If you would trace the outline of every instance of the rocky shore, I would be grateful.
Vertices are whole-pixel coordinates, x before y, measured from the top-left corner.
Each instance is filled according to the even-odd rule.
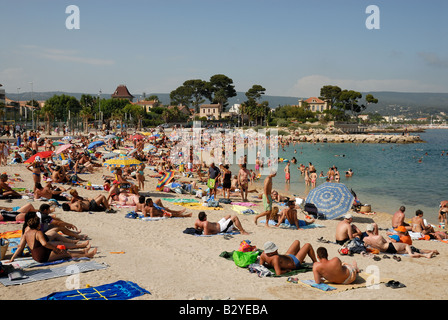
[[[383,143],[395,143],[399,144],[420,143],[426,142],[417,135],[396,135],[390,134],[355,134],[319,133],[299,134],[293,133],[288,137],[294,141],[314,143]]]

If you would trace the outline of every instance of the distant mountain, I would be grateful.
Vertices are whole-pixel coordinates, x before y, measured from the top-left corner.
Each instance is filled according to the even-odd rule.
[[[426,115],[442,112],[448,113],[448,93],[420,93],[398,92],[389,92],[384,91],[380,92],[362,92],[363,97],[370,93],[379,100],[378,104],[370,104],[364,112],[377,112],[383,115],[416,114]],[[55,95],[60,95],[65,94],[80,99],[83,93],[73,93],[56,91],[54,92],[26,92],[18,94],[16,93],[7,93],[6,96],[10,99],[17,100],[18,96],[20,100],[31,100],[31,95],[36,100],[44,101]],[[280,105],[297,105],[299,97],[272,96],[266,95],[260,100],[268,101],[271,108],[275,108]],[[229,105],[245,102],[247,99],[244,92],[237,92],[237,96],[229,99]],[[160,101],[165,105],[170,104],[170,98],[168,93],[147,93],[146,96],[154,95],[158,96]],[[102,93],[101,98],[109,99],[112,94]],[[95,94],[89,93],[93,96],[98,96],[98,93]]]
[[[377,104],[372,104],[367,107],[366,112],[377,112],[383,115],[416,114],[416,113],[425,114],[432,114],[442,112],[448,113],[448,93],[419,93],[397,92],[366,92],[362,94],[364,98],[369,93],[379,100]]]

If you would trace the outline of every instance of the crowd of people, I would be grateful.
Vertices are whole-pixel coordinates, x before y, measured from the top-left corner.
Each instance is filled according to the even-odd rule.
[[[32,195],[34,199],[47,202],[37,209],[31,203],[19,208],[4,207],[0,209],[0,221],[23,221],[22,237],[18,248],[10,260],[14,261],[22,253],[25,246],[29,247],[34,260],[41,262],[73,257],[94,257],[97,251],[92,249],[89,240],[75,226],[59,219],[54,215],[55,209],[60,207],[63,211],[117,213],[113,206],[132,207],[144,217],[156,218],[161,217],[190,218],[194,215],[184,208],[180,210],[169,208],[162,200],[144,196],[146,176],[159,179],[170,172],[176,172],[166,184],[179,189],[181,194],[199,195],[214,200],[240,200],[248,203],[250,193],[255,193],[263,206],[263,211],[254,216],[254,225],[264,216],[266,227],[287,224],[299,229],[315,223],[315,219],[305,214],[303,219],[298,218],[300,213],[305,213],[295,199],[280,195],[273,187],[273,178],[278,174],[274,169],[264,178],[262,191],[258,191],[253,183],[261,177],[260,171],[266,164],[269,168],[274,160],[268,158],[267,165],[258,153],[256,157],[255,170],[248,169],[247,156],[240,157],[238,173],[232,173],[229,164],[202,161],[191,151],[188,157],[174,149],[176,143],[161,131],[158,139],[152,140],[149,149],[145,148],[146,138],[137,138],[124,132],[114,133],[112,138],[102,140],[97,146],[91,148],[91,143],[97,139],[93,135],[68,138],[63,151],[57,152],[59,148],[52,139],[40,137],[39,132],[17,133],[16,151],[12,152],[10,143],[6,142],[0,143],[0,164],[11,163],[23,163],[29,171],[32,183]],[[407,253],[412,257],[423,257],[430,258],[438,254],[437,250],[420,250],[414,247],[409,232],[418,233],[431,239],[442,240],[447,238],[446,233],[437,231],[423,219],[423,213],[418,209],[410,224],[405,222],[403,206],[392,216],[391,231],[385,236],[380,235],[378,225],[371,223],[364,232],[354,225],[352,215],[348,214],[337,224],[335,232],[335,244],[342,246],[357,238],[365,247],[382,253],[395,255]],[[354,282],[359,271],[356,263],[346,264],[338,256],[330,259],[326,248],[322,245],[316,249],[309,243],[302,244],[296,239],[283,255],[279,254],[277,245],[269,241],[265,243],[263,252],[260,256],[259,263],[273,268],[279,275],[301,267],[306,257],[312,260],[315,283],[321,283],[325,280],[335,283],[346,284]],[[87,181],[80,175],[101,172],[110,154],[119,147],[127,148],[126,154],[140,162],[138,166],[113,167],[110,174],[102,175],[103,183],[99,188],[108,192],[90,197],[80,196],[76,187],[85,186]],[[244,235],[250,234],[236,215],[226,215],[216,222],[210,221],[206,213],[201,210],[194,223],[194,228],[199,234],[208,235],[238,231]],[[330,167],[325,176],[323,172],[318,176],[315,166],[310,162],[307,167],[300,163],[298,169],[308,185],[314,188],[319,177],[331,182],[340,182],[340,174],[336,166]],[[14,190],[8,184],[8,174],[0,174],[0,197],[7,200],[21,198],[24,194]],[[447,201],[440,204],[439,220],[446,223]],[[290,183],[291,167],[289,161],[284,169],[286,182]],[[50,156],[44,157],[38,155],[43,151],[50,152]],[[207,150],[207,140],[201,147]],[[103,136],[110,136],[110,132],[104,132]],[[351,176],[351,169],[345,174]],[[236,142],[232,149],[235,154]]]

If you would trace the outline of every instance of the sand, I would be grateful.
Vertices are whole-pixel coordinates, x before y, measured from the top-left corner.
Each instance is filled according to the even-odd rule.
[[[217,221],[227,214],[238,216],[249,235],[199,237],[182,233],[186,228],[192,227],[199,211],[191,210],[193,218],[174,218],[157,221],[146,221],[124,218],[131,208],[119,208],[115,214],[107,214],[103,212],[88,213],[66,212],[56,208],[56,216],[75,225],[90,237],[92,246],[98,248],[98,253],[92,260],[108,264],[107,269],[79,274],[80,288],[102,285],[120,280],[132,281],[152,293],[134,299],[139,300],[247,300],[324,300],[329,299],[340,300],[394,300],[403,299],[418,300],[443,299],[446,295],[448,281],[445,274],[448,263],[448,244],[435,241],[414,240],[414,246],[421,249],[437,249],[441,254],[431,259],[403,257],[400,262],[383,258],[379,261],[356,254],[352,256],[341,256],[338,252],[339,246],[335,244],[322,244],[316,240],[321,237],[333,241],[336,226],[340,219],[316,221],[324,227],[304,230],[293,230],[273,227],[267,228],[262,224],[254,225],[254,215],[243,215],[233,211],[230,204],[222,204],[223,210],[207,211],[209,221]],[[381,279],[393,279],[405,284],[405,288],[393,289],[381,284],[375,288],[358,288],[330,294],[313,288],[290,282],[284,277],[259,277],[246,269],[237,267],[233,262],[220,257],[221,252],[237,250],[241,241],[248,239],[260,249],[266,241],[273,241],[278,245],[280,253],[284,253],[295,239],[303,244],[309,243],[316,249],[320,246],[326,246],[330,257],[339,256],[343,262],[350,263],[355,260],[363,271],[376,270]],[[17,286],[4,287],[0,283],[0,299],[5,300],[34,300],[58,291],[69,290],[66,283],[67,278],[63,277]],[[380,228],[389,228],[391,219],[390,213],[377,213],[373,215],[354,213],[354,222],[362,231],[370,222],[376,222]],[[23,164],[0,166],[0,172],[19,175],[25,182],[15,182],[14,187],[32,188],[32,177]],[[177,197],[187,198],[193,196],[155,191],[156,179],[147,177],[145,192],[150,194],[152,198]],[[101,168],[95,173],[80,176],[94,184],[102,184],[102,175],[108,173],[106,168]],[[108,194],[104,191],[91,191],[77,186],[78,194],[91,198],[97,194]],[[0,200],[0,205],[11,207],[26,204],[30,200],[20,199],[10,203]],[[1,224],[0,232],[21,229],[21,224]],[[257,204],[253,209],[262,211],[261,201],[249,194],[249,200]],[[312,271],[296,275],[299,280],[312,279]],[[182,207],[165,202],[169,208],[178,209]],[[45,202],[34,201],[33,206],[38,207]],[[11,256],[9,250],[6,259]],[[66,262],[67,266],[75,262]],[[305,262],[312,262],[308,257]],[[391,208],[392,213],[397,209]],[[112,252],[125,252],[120,254]]]

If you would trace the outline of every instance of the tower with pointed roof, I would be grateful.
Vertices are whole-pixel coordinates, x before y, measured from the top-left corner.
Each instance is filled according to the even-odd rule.
[[[131,102],[133,101],[134,97],[129,91],[126,85],[119,85],[111,96],[112,98],[121,99],[126,99],[130,101]]]

